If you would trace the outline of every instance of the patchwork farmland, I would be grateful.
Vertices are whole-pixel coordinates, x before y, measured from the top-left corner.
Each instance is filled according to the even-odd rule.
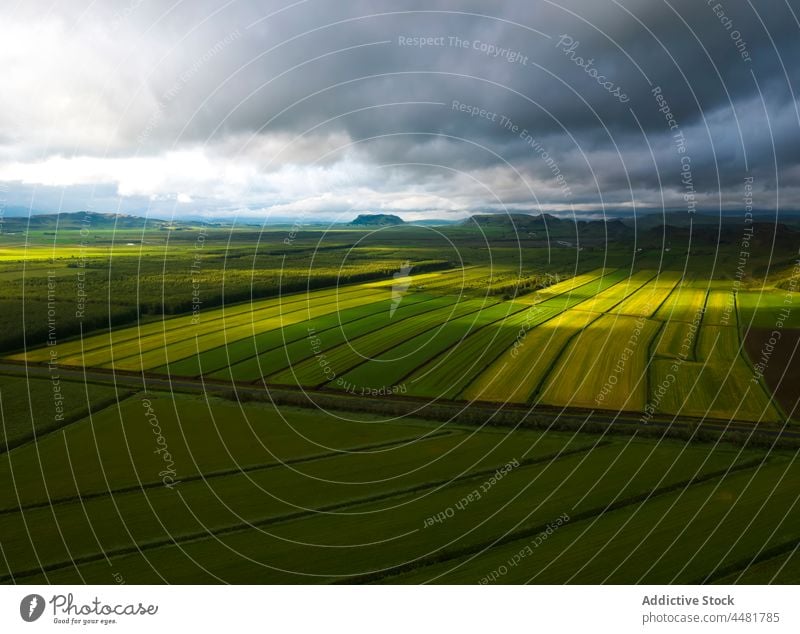
[[[204,311],[200,318],[185,316],[149,323],[10,355],[8,360],[44,364],[56,353],[61,367],[95,368],[243,386],[251,385],[354,394],[392,394],[444,401],[606,411],[652,417],[778,423],[791,416],[773,396],[772,389],[756,371],[744,345],[737,303],[752,301],[749,295],[710,285],[675,271],[595,269],[519,297],[500,297],[491,291],[496,274],[482,267],[468,267],[307,292]]]
[[[795,509],[798,468],[792,451],[732,440],[727,430],[777,430],[794,424],[792,402],[775,371],[757,372],[761,345],[748,334],[748,321],[764,326],[781,315],[778,301],[760,303],[755,293],[669,269],[599,267],[518,292],[513,270],[467,266],[286,294],[147,322],[6,354],[5,369],[25,368],[26,377],[0,375],[5,444],[0,477],[13,485],[0,490],[1,578],[4,583],[113,583],[121,573],[126,583],[682,583],[795,581],[800,518]],[[47,416],[56,360],[59,394],[66,404],[58,422]],[[708,442],[685,442],[703,428],[719,432]],[[787,333],[797,327],[797,315],[788,315]],[[769,536],[756,528],[773,517]]]

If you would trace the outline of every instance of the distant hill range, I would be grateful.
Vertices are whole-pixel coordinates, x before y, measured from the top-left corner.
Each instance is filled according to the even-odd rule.
[[[349,223],[350,226],[367,227],[378,227],[400,225],[406,224],[405,221],[398,216],[390,214],[359,214],[353,221]]]
[[[64,212],[53,214],[39,214],[28,217],[11,217],[3,219],[3,231],[8,232],[74,230],[86,229],[90,230],[131,229],[167,229],[180,226],[187,226],[183,223],[171,222],[163,220],[123,214],[80,211],[78,212]]]
[[[530,243],[548,243],[555,246],[597,246],[608,242],[634,244],[642,248],[683,248],[690,243],[697,248],[721,244],[734,244],[740,242],[748,229],[753,231],[751,245],[768,248],[774,243],[776,249],[790,248],[800,242],[800,224],[795,217],[793,221],[776,223],[767,216],[757,216],[751,224],[745,224],[742,216],[717,216],[697,214],[690,217],[687,213],[678,213],[640,215],[636,218],[586,220],[556,217],[550,214],[475,214],[460,224],[462,228],[484,231],[491,237],[501,236],[507,239],[518,239]]]

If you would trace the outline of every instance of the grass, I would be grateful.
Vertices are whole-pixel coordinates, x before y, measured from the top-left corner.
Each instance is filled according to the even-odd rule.
[[[98,555],[98,544],[109,554],[134,547],[147,548],[164,541],[188,539],[192,535],[235,527],[247,522],[265,522],[304,512],[308,509],[323,508],[358,500],[392,495],[397,491],[418,490],[421,495],[434,494],[452,479],[471,473],[493,469],[519,457],[520,452],[527,450],[529,459],[542,458],[570,446],[570,437],[553,434],[546,436],[523,431],[511,437],[493,432],[469,433],[455,428],[451,433],[373,450],[334,452],[324,457],[297,463],[291,468],[276,465],[246,472],[215,475],[180,483],[180,494],[161,486],[143,491],[130,490],[47,507],[29,509],[24,512],[0,514],[0,532],[10,537],[5,545],[12,568],[19,571]],[[40,544],[33,552],[24,527],[26,522],[37,526]],[[69,528],[67,541],[59,539],[59,526]],[[576,448],[591,443],[590,438],[574,443]],[[417,423],[421,428],[433,426]]]
[[[54,380],[40,379],[6,376],[0,375],[0,423],[0,452],[51,432],[85,416],[90,412],[115,403],[120,399],[126,398],[131,392],[124,390],[117,390],[112,386],[61,380],[56,372]]]
[[[521,403],[528,401],[561,355],[564,348],[574,336],[594,320],[600,317],[599,313],[575,310],[571,310],[562,313],[534,328],[521,339],[518,346],[509,350],[502,355],[471,383],[463,393],[463,397],[469,400]]]
[[[754,327],[759,328],[774,328],[780,317],[787,328],[800,328],[800,293],[774,288],[766,288],[762,291],[740,291],[737,295],[737,306],[739,314],[739,323],[746,328]],[[790,308],[789,314],[781,316],[781,311]]]
[[[687,284],[679,284],[655,313],[654,318],[665,322],[693,322],[704,309],[706,301],[707,290],[695,288]]]
[[[796,512],[784,517],[784,510],[792,507],[797,494],[791,482],[800,475],[800,466],[777,460],[772,464],[759,469],[732,473],[726,477],[679,491],[559,528],[517,566],[507,566],[510,558],[533,540],[519,540],[470,559],[466,558],[422,570],[415,574],[392,580],[405,583],[431,581],[450,583],[467,582],[475,583],[505,563],[508,571],[499,583],[600,583],[691,584],[701,582],[716,569],[756,553],[763,547],[800,535],[800,515]],[[784,518],[774,535],[764,530],[770,516]]]
[[[604,312],[612,309],[627,297],[631,295],[648,282],[656,275],[656,271],[647,270],[634,273],[628,277],[606,289],[601,291],[575,306],[576,308],[592,312]]]
[[[708,325],[700,328],[697,344],[697,354],[699,360],[712,359],[716,361],[727,361],[736,360],[740,354],[740,344],[738,329],[732,326],[720,326]]]
[[[347,417],[355,420],[333,420],[304,409],[282,408],[279,413],[271,406],[254,404],[244,407],[225,401],[205,401],[192,397],[152,395],[149,400],[171,456],[177,479],[215,471],[233,470],[343,450],[353,447],[421,438],[432,432],[430,427],[378,422],[368,415]],[[16,448],[0,464],[0,477],[6,482],[14,482],[17,490],[24,492],[25,503],[30,504],[74,496],[162,482],[159,474],[167,466],[159,447],[141,394],[69,426],[65,432],[48,435],[35,444]],[[12,508],[18,504],[15,491],[9,488],[0,491],[0,509]],[[299,426],[304,434],[296,433]]]
[[[347,512],[306,517],[264,525],[262,529],[227,532],[146,551],[145,556],[135,552],[114,558],[115,565],[126,571],[126,581],[139,583],[162,578],[173,583],[189,579],[207,579],[206,574],[235,583],[255,582],[328,581],[356,575],[375,574],[418,562],[457,555],[463,549],[479,549],[508,533],[534,528],[564,512],[596,514],[615,500],[633,499],[658,487],[675,486],[688,478],[725,469],[741,459],[735,452],[708,452],[704,449],[689,449],[668,443],[655,450],[647,442],[602,447],[538,465],[522,466],[512,470],[488,491],[443,522],[426,526],[426,519],[450,507],[481,486],[485,476],[456,484],[428,494],[402,494],[394,498],[348,507]],[[80,566],[79,573],[85,581],[93,582],[108,574],[105,560]],[[66,583],[77,578],[78,572],[68,567],[47,574],[50,582]]]
[[[500,354],[504,354],[522,334],[541,323],[559,314],[561,307],[550,307],[545,304],[527,306],[524,310],[515,313],[500,323],[482,329],[470,335],[452,347],[438,355],[408,376],[406,383],[410,395],[431,397],[458,398],[465,388]]]
[[[434,331],[449,321],[468,314],[477,313],[494,303],[486,300],[470,299],[404,320],[373,333],[356,338],[325,351],[324,359],[328,365],[321,364],[322,356],[316,356],[309,344],[308,348],[309,358],[269,377],[269,381],[277,384],[290,385],[320,386],[342,375],[366,359],[374,357],[406,341],[422,332]],[[325,366],[331,370],[325,371]]]
[[[674,289],[680,281],[680,274],[676,272],[665,271],[660,273],[654,280],[650,281],[617,305],[609,312],[622,315],[645,317],[652,317],[672,293]]]
[[[388,351],[370,358],[337,379],[335,383],[338,388],[350,391],[354,389],[377,389],[397,385],[408,375],[434,357],[445,351],[450,351],[462,344],[472,334],[479,328],[503,328],[506,322],[523,309],[521,305],[507,302],[487,307],[479,312],[446,322],[438,329],[432,332],[425,332],[404,342]],[[408,389],[404,382],[403,388]]]
[[[696,324],[682,321],[671,321],[664,324],[657,336],[653,348],[655,356],[676,359],[681,358],[692,361],[696,359],[696,346],[699,329]]]
[[[392,302],[381,302],[378,311],[359,319],[344,321],[337,326],[325,329],[315,326],[317,319],[297,325],[304,328],[302,337],[254,357],[209,374],[213,378],[252,382],[266,375],[273,374],[299,364],[304,360],[358,338],[389,327],[400,327],[408,319],[439,310],[438,315],[445,314],[444,309],[452,310],[456,303],[456,296],[437,297],[423,302],[405,301],[392,315],[391,310]]]
[[[729,362],[687,362],[676,366],[674,361],[654,361],[651,367],[652,374],[651,385],[658,386],[662,384],[669,385],[663,396],[657,399],[654,393],[651,397],[652,402],[657,402],[659,411],[668,414],[729,420],[733,419],[756,422],[781,422],[783,418],[774,405],[761,383],[752,383],[753,372],[740,357]]]

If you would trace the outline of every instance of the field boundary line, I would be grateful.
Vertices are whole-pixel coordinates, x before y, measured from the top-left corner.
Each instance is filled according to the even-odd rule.
[[[243,467],[204,472],[181,477],[181,482],[190,482],[223,477],[228,477],[258,471],[270,470],[286,465],[293,465],[333,458],[363,450],[386,448],[414,441],[416,437],[407,437],[400,439],[346,448],[338,451],[315,454],[274,462],[251,465]],[[29,504],[22,507],[12,507],[0,508],[0,516],[11,515],[24,511],[47,508],[57,505],[65,505],[74,504],[82,501],[160,488],[164,486],[162,480],[157,480],[113,489],[82,494]],[[428,434],[415,442],[425,442],[429,440],[464,433],[462,430],[445,430]]]
[[[350,372],[378,356],[388,352],[398,345],[401,345],[414,338],[437,329],[441,329],[447,324],[461,318],[470,316],[498,305],[504,303],[503,300],[496,300],[486,305],[466,312],[455,317],[451,317],[421,330],[415,331],[411,337],[404,340],[398,344],[394,343],[382,348],[366,359],[362,354],[358,355],[362,359],[342,372],[342,376]],[[323,388],[327,384],[335,383],[336,379],[327,379],[319,383],[309,386],[315,389]],[[341,348],[343,346],[352,346],[350,342],[346,341],[329,349],[331,351]],[[311,356],[304,359],[301,362],[313,360],[316,355],[312,352]],[[284,369],[267,376],[273,376],[285,372]],[[405,322],[415,317],[415,316],[401,320]],[[367,333],[363,335],[357,339],[359,339],[373,333]],[[460,302],[456,301],[454,305],[457,308]],[[428,311],[422,315],[426,315],[435,311]],[[298,384],[301,388],[306,386]],[[262,377],[263,380],[269,377]]]
[[[764,550],[754,556],[740,558],[734,562],[725,566],[717,568],[715,571],[705,576],[686,582],[689,585],[706,585],[741,571],[742,572],[752,566],[781,556],[794,551],[800,547],[800,537],[796,537],[776,545]]]
[[[202,374],[192,375],[182,375],[170,374],[170,376],[193,378],[197,378],[217,372],[254,358],[283,347],[288,344],[295,343],[302,340],[308,336],[307,333],[299,337],[283,341],[279,345],[270,347],[253,354],[249,354],[225,365],[206,370]],[[263,334],[272,332],[283,328],[279,328],[260,332],[259,333],[232,340],[213,347],[202,350],[197,356],[220,349],[227,348],[232,345],[247,339],[254,339]],[[340,327],[345,324],[350,324],[360,320],[372,317],[383,311],[377,308],[375,312],[350,319],[337,325],[329,326],[321,330],[314,330],[320,333]],[[398,310],[408,307],[421,305],[439,298],[431,296],[424,299],[399,306]],[[296,322],[287,327],[298,325],[313,321],[314,317],[300,322]],[[376,305],[391,301],[390,299],[373,302],[364,306]],[[179,363],[187,360],[196,355],[192,355],[177,360],[173,363]],[[326,313],[317,317],[323,317],[332,315],[334,313]],[[398,319],[398,322],[406,318]],[[360,306],[352,308],[362,308]],[[168,372],[168,367],[164,369]],[[424,311],[422,314],[430,311]]]
[[[479,371],[467,381],[455,396],[456,399],[460,396],[496,362],[500,359],[500,357],[513,347],[513,343],[501,350],[485,364],[483,368]],[[529,309],[534,306],[541,307],[546,307],[547,303],[561,296],[579,289],[586,285],[601,281],[605,278],[621,270],[616,268],[586,283],[568,291],[563,292],[538,304],[530,305]],[[533,326],[528,332],[532,331],[570,310],[579,310],[573,307],[589,300],[581,300],[573,306],[567,307]],[[620,281],[610,285],[609,288],[625,280]],[[582,311],[585,312],[597,312],[595,311]]]
[[[240,522],[210,530],[200,531],[132,545],[109,550],[104,553],[95,553],[48,564],[39,569],[30,569],[16,572],[9,569],[9,574],[0,576],[0,583],[6,583],[12,575],[17,578],[33,576],[39,574],[141,552],[155,550],[179,544],[199,542],[214,536],[245,532],[253,528],[274,525],[314,516],[319,513],[328,513],[349,507],[372,503],[395,497],[411,494],[440,486],[468,481],[495,473],[502,465],[495,465],[454,478],[431,481],[375,495],[341,501],[313,509],[269,517],[244,523]],[[553,461],[579,454],[598,447],[611,444],[609,440],[578,447],[571,450],[519,461],[519,468]]]
[[[647,284],[658,277],[658,271],[653,276],[646,280],[631,291],[614,304],[604,311],[583,311],[590,313],[597,313],[596,317],[592,319],[569,337],[559,349],[557,353],[542,375],[540,380],[528,396],[525,402],[529,404],[537,404],[533,402],[540,394],[567,349],[577,337],[597,321],[605,316],[611,316],[611,311],[627,299],[632,296]],[[627,279],[619,282],[620,284],[631,279],[630,275]],[[623,315],[614,315],[617,319]],[[613,285],[608,288],[612,288],[617,285]]]
[[[119,395],[96,401],[91,403],[85,411],[61,421],[63,424],[36,433],[35,437],[26,438],[20,441],[15,444],[6,442],[0,445],[0,456],[4,455],[19,448],[32,444],[59,431],[65,430],[69,427],[88,418],[88,417],[129,399],[135,395],[141,390],[130,389],[126,390],[123,396]],[[109,384],[103,384],[93,383],[107,388]],[[80,383],[77,381],[72,381],[72,383]]]
[[[470,555],[486,552],[493,548],[506,545],[535,535],[547,529],[550,523],[544,523],[515,531],[494,540],[484,540],[483,542],[446,551],[376,573],[370,573],[363,575],[354,575],[346,580],[333,582],[352,584],[370,583],[382,580]],[[595,507],[571,516],[569,524],[572,525],[603,514],[617,511],[631,506],[635,506],[674,492],[681,489],[706,483],[720,477],[753,469],[764,463],[764,457],[752,459],[726,469],[720,469],[695,477],[680,481],[607,504],[603,507]]]

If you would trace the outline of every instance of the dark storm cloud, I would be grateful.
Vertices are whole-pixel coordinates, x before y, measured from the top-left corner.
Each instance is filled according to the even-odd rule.
[[[776,186],[784,188],[783,207],[798,207],[800,147],[797,99],[799,43],[796,0],[763,4],[698,0],[584,0],[484,2],[423,1],[193,2],[174,6],[132,0],[98,7],[75,3],[53,9],[83,43],[101,28],[112,59],[100,82],[76,86],[72,101],[99,103],[99,111],[113,113],[106,127],[77,141],[69,135],[47,135],[47,143],[10,132],[7,120],[0,131],[3,155],[28,157],[39,152],[120,157],[153,156],[202,145],[212,158],[249,160],[253,170],[268,173],[283,164],[328,166],[347,161],[362,167],[360,175],[345,169],[355,186],[386,193],[389,185],[464,201],[464,183],[476,178],[512,204],[531,204],[530,184],[543,206],[625,204],[679,206],[686,203],[685,157],[689,157],[691,186],[700,206],[737,205],[745,175],[753,175],[764,206],[773,204]],[[283,189],[270,200],[268,184],[260,204],[287,203],[291,196]],[[473,206],[494,204],[476,184]],[[108,82],[112,72],[123,80]]]

